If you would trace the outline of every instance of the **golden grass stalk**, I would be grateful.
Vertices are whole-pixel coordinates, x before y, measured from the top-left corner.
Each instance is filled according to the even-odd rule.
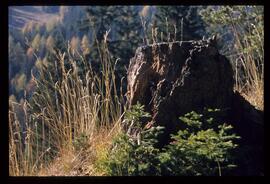
[[[74,143],[82,134],[86,135],[89,148],[94,149],[95,137],[99,135],[100,130],[104,130],[110,134],[116,127],[120,128],[120,121],[123,114],[123,96],[121,92],[119,95],[119,86],[116,86],[114,70],[117,62],[112,60],[106,42],[109,31],[107,32],[102,43],[98,45],[101,64],[101,73],[93,72],[92,67],[82,56],[76,58],[70,52],[69,45],[67,51],[63,53],[59,52],[55,53],[55,62],[51,69],[43,66],[39,73],[39,77],[32,76],[38,90],[34,92],[31,102],[25,101],[23,106],[19,104],[23,111],[24,121],[20,122],[14,107],[10,106],[9,119],[9,148],[10,152],[9,157],[9,172],[11,176],[26,175],[37,175],[41,168],[46,168],[53,159],[58,157],[63,150],[67,150],[67,152],[74,153]],[[25,138],[22,137],[23,133],[22,128],[25,123]],[[57,81],[54,77],[57,76]]]

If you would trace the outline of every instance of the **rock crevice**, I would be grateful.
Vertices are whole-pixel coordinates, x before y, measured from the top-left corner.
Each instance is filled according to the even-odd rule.
[[[128,88],[127,99],[130,106],[138,102],[145,105],[147,110],[151,112],[153,116],[152,123],[157,123],[171,129],[176,126],[174,119],[178,119],[179,116],[193,110],[200,109],[204,107],[218,107],[222,108],[229,107],[231,102],[227,99],[232,99],[233,91],[233,72],[229,62],[226,58],[218,53],[214,39],[208,40],[162,43],[139,47],[136,52],[135,57],[131,59],[128,72]]]
[[[182,128],[178,118],[188,112],[195,111],[199,112],[205,108],[219,108],[227,111],[227,115],[223,122],[230,122],[235,129],[237,134],[241,136],[241,141],[247,145],[252,145],[259,148],[257,150],[262,149],[264,133],[263,130],[263,112],[257,110],[238,93],[233,90],[234,83],[232,66],[227,58],[219,53],[216,44],[215,38],[211,38],[207,40],[160,43],[139,47],[136,51],[135,56],[131,59],[127,75],[127,101],[130,106],[138,102],[145,105],[145,109],[152,115],[151,121],[145,122],[146,127],[160,125],[165,127],[165,131],[158,142],[162,145],[168,144],[171,133],[175,133]],[[255,160],[254,163],[258,162],[258,165],[254,164],[254,166],[262,167],[262,152],[258,152],[256,157],[260,160]]]

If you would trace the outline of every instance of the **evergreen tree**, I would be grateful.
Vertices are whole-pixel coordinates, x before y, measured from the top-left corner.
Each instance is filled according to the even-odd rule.
[[[16,83],[16,87],[14,88],[16,88],[16,92],[19,93],[25,89],[26,81],[26,76],[24,73],[19,75],[18,76]]]
[[[73,56],[74,56],[77,51],[80,51],[80,38],[76,36],[73,36],[70,42],[71,51]],[[91,46],[89,44],[88,42],[88,46]]]
[[[158,29],[160,33],[162,32],[165,38],[165,40],[169,41],[176,40],[194,40],[201,39],[205,32],[205,26],[203,21],[201,17],[198,12],[198,11],[200,7],[196,6],[157,6],[157,10],[154,17],[153,23],[153,27],[158,27]]]
[[[42,59],[45,55],[46,51],[46,41],[47,41],[45,37],[46,36],[42,36],[40,42],[39,54]]]
[[[91,43],[91,50],[89,59],[93,64],[93,62],[100,63],[98,47],[104,38],[105,31],[110,31],[107,38],[108,47],[110,52],[113,57],[113,61],[119,58],[116,68],[119,79],[115,80],[120,82],[120,78],[126,74],[125,67],[129,65],[130,58],[134,56],[135,51],[142,41],[141,34],[141,28],[142,30],[139,14],[139,9],[134,6],[94,6],[86,9],[87,13],[87,19],[80,22],[80,30],[84,31],[87,30],[89,34],[89,39]]]
[[[21,48],[21,44],[19,42],[15,43],[13,38],[10,34],[9,39],[9,76],[10,80],[12,78],[17,74],[15,73],[19,73],[19,71],[21,71],[25,72],[26,70],[27,65],[26,60],[26,56],[22,47]]]
[[[34,50],[39,51],[39,50],[41,43],[41,39],[40,34],[37,34],[34,38],[31,45]]]
[[[56,48],[55,49],[57,48],[57,50],[64,51],[67,49],[67,40],[65,40],[65,36],[64,31],[61,27],[57,27],[57,28],[53,30],[51,34],[54,39],[55,44]]]
[[[59,22],[57,18],[53,18],[49,20],[46,22],[46,32],[49,33],[50,33],[58,26]]]
[[[87,58],[90,53],[90,45],[89,40],[87,36],[88,35],[84,35],[82,39],[81,46],[82,52],[85,58],[86,57]]]
[[[44,12],[49,13],[55,13],[59,11],[59,6],[43,6],[41,7]]]
[[[86,13],[83,11],[83,7],[79,6],[61,6],[59,11],[60,19],[60,23],[62,23],[58,26],[64,27],[64,31],[65,37],[66,40],[70,40],[72,37],[73,36],[77,34],[77,30],[76,25],[77,25],[77,21],[81,19],[85,16]]]
[[[55,40],[54,39],[51,35],[47,38],[46,43],[46,47],[48,51],[52,52],[55,46]]]
[[[37,23],[33,21],[31,21],[26,24],[25,25],[22,29],[23,37],[28,39],[29,40],[33,40],[33,39],[37,32],[36,31],[36,25]]]

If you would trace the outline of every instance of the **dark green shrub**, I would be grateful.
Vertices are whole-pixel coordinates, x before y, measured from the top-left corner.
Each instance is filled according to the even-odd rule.
[[[136,103],[138,104],[132,106],[129,110],[126,111],[124,121],[124,125],[128,135],[137,133],[137,134],[141,132],[142,130],[142,122],[141,122],[143,118],[147,118],[151,117],[149,113],[144,111],[144,105],[139,104],[141,103]]]
[[[152,139],[150,138],[145,141],[142,141],[140,146],[137,141],[131,138],[125,134],[120,134],[114,141],[113,147],[109,154],[109,157],[101,162],[99,164],[103,164],[103,168],[105,168],[105,172],[109,175],[135,176],[138,175],[154,175],[157,173],[156,166],[159,162],[157,155],[159,155],[159,150],[153,146],[156,139]],[[154,132],[157,128],[153,128],[150,132]],[[150,134],[149,132],[145,134]]]
[[[237,167],[233,163],[233,156],[231,152],[238,146],[232,142],[239,137],[231,132],[232,126],[224,124],[221,125],[216,122],[215,114],[221,112],[217,109],[214,110],[210,109],[209,110],[205,110],[204,115],[193,112],[188,113],[184,116],[179,118],[186,128],[178,131],[176,135],[171,135],[173,140],[170,144],[166,146],[161,150],[155,147],[157,142],[157,138],[162,132],[163,127],[153,127],[147,130],[140,129],[140,131],[136,135],[123,133],[115,138],[112,148],[108,154],[108,156],[99,163],[102,167],[105,173],[109,175],[183,175],[222,175],[232,168]],[[138,120],[137,114],[143,115],[143,107],[137,104],[137,113],[129,111],[129,119]]]
[[[157,143],[157,137],[162,131],[163,127],[153,127],[147,130],[143,130],[142,126],[141,119],[150,117],[150,113],[144,112],[144,106],[139,104],[139,103],[131,107],[131,109],[126,112],[124,121],[125,125],[125,132],[118,135],[113,141],[112,147],[110,151],[105,158],[100,159],[97,163],[97,167],[107,174],[110,175],[127,175],[131,176],[136,175],[156,175],[157,171],[156,169],[159,162],[158,157],[159,153],[159,149],[155,148],[155,144]]]

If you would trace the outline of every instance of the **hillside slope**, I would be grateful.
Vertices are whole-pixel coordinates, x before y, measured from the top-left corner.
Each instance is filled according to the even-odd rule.
[[[9,15],[8,19],[9,23],[8,24],[9,28],[18,29],[22,29],[23,26],[28,22],[32,21],[36,22],[43,23],[47,21],[53,17],[57,16],[59,12],[59,7],[55,6],[51,7],[41,6],[10,6],[9,9]]]

